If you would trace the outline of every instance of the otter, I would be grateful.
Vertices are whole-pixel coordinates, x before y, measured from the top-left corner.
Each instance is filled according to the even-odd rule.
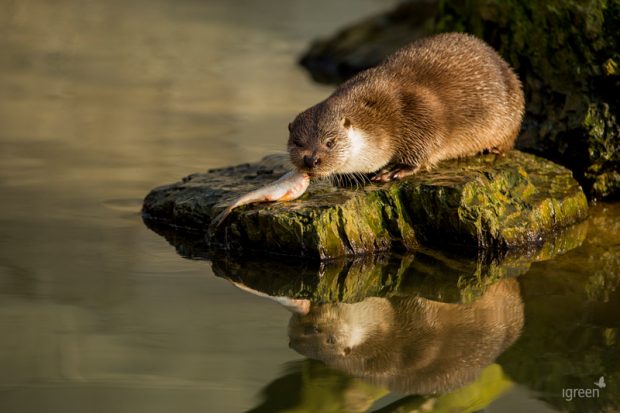
[[[378,66],[359,73],[338,87],[329,97],[299,114],[289,125],[288,150],[292,164],[298,171],[318,177],[375,173],[371,180],[378,182],[396,180],[432,167],[442,160],[471,156],[484,151],[503,155],[511,149],[520,130],[524,111],[524,99],[521,82],[509,65],[486,43],[471,35],[460,33],[446,33],[418,40],[394,53]]]

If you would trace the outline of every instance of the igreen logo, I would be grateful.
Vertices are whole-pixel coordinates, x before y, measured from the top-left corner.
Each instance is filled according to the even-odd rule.
[[[600,390],[606,387],[605,379],[602,375],[598,380],[594,382],[595,388],[566,388],[562,389],[562,397],[567,401],[571,401],[575,398],[598,398],[600,395]]]
[[[606,387],[606,384],[603,376],[601,376],[598,381],[594,383],[596,386],[602,389]]]

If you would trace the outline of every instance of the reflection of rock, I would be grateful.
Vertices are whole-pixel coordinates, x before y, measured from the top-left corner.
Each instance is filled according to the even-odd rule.
[[[147,221],[151,228],[161,234],[176,248],[180,255],[190,258],[206,258],[211,260],[213,271],[216,275],[244,285],[263,294],[301,299],[309,299],[314,302],[357,302],[371,296],[416,295],[445,302],[469,302],[483,293],[487,286],[505,277],[514,277],[527,272],[532,262],[547,260],[559,254],[565,253],[581,244],[587,232],[588,221],[563,229],[528,251],[514,251],[501,257],[491,254],[482,254],[472,259],[433,250],[425,249],[400,255],[372,255],[321,262],[301,261],[292,257],[266,257],[256,254],[228,255],[208,249],[204,236],[197,233],[179,233],[164,227],[152,226],[153,221]]]
[[[321,363],[307,359],[301,362],[290,363],[284,376],[269,384],[262,392],[264,401],[257,407],[248,411],[247,413],[292,413],[296,412],[337,413],[349,413],[366,412],[373,402],[386,394],[387,390],[370,385],[360,380],[330,369]]]
[[[523,308],[519,293],[518,282],[514,279],[506,279],[493,284],[480,298],[469,304],[448,304],[417,297],[370,298],[355,304],[337,303],[312,306],[308,314],[293,314],[289,326],[289,334],[291,347],[305,356],[323,361],[329,366],[342,370],[353,376],[362,378],[400,392],[418,394],[427,394],[450,391],[474,380],[483,368],[492,363],[499,354],[513,343],[518,336],[523,324]]]
[[[416,396],[412,395],[401,397],[387,405],[385,400],[378,401],[387,394],[392,401],[396,395],[388,395],[388,389],[372,385],[313,360],[307,359],[288,364],[284,375],[270,383],[261,391],[262,401],[257,407],[248,411],[248,413],[291,413],[295,412],[338,413],[357,413],[368,412],[373,403],[378,402],[385,406],[372,412],[388,413],[421,412],[433,413],[481,411],[513,385],[496,363],[485,368],[476,382],[447,394],[428,396]]]
[[[514,151],[502,158],[489,155],[445,162],[433,171],[388,185],[367,185],[360,189],[335,188],[325,183],[313,183],[306,195],[297,201],[255,205],[236,209],[211,242],[230,250],[260,250],[274,253],[323,259],[398,249],[412,249],[422,244],[447,249],[451,248],[474,254],[482,250],[502,251],[521,248],[531,248],[553,232],[584,219],[587,213],[587,204],[584,194],[566,169],[537,157]],[[181,182],[154,189],[144,200],[143,213],[147,221],[204,232],[213,217],[221,208],[221,203],[273,180],[288,169],[285,157],[271,156],[256,164],[233,167],[187,177]]]
[[[338,301],[353,302],[360,301],[369,296],[379,296],[390,295],[399,290],[399,285],[403,278],[403,272],[407,267],[401,269],[401,257],[367,256],[349,260],[341,260],[327,263],[302,265],[298,262],[287,260],[246,260],[226,258],[220,259],[214,257],[212,266],[215,274],[271,296],[284,296],[292,298],[309,299],[316,302],[331,302]],[[410,261],[402,260],[405,264]]]
[[[544,6],[535,1],[468,0],[464,1],[425,1],[405,2],[389,12],[349,26],[328,39],[315,42],[301,59],[302,65],[309,69],[315,79],[323,81],[341,81],[362,70],[377,64],[396,49],[415,39],[434,33],[449,31],[469,32],[485,39],[517,70],[525,88],[527,107],[523,133],[518,142],[519,147],[545,156],[571,168],[589,194],[595,197],[618,197],[620,193],[620,162],[618,113],[620,109],[620,63],[618,27],[620,16],[620,1],[591,2],[586,6],[580,1],[547,1]]]
[[[592,208],[587,237],[580,247],[549,261],[532,264],[530,271],[519,278],[525,307],[526,323],[519,341],[499,358],[499,363],[513,380],[537,392],[540,398],[560,411],[584,413],[588,412],[617,411],[620,406],[620,222],[620,204],[602,204]],[[562,388],[592,388],[593,382],[602,376],[606,377],[607,385],[598,398],[565,400],[562,396]]]

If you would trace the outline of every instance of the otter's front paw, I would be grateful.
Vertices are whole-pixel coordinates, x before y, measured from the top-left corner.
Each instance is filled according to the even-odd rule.
[[[401,165],[396,167],[390,168],[384,168],[378,171],[371,179],[374,182],[380,182],[384,183],[396,180],[399,180],[411,175],[418,173],[422,169],[418,166],[414,167],[405,165]]]

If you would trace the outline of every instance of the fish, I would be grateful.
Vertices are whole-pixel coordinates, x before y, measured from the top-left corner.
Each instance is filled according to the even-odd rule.
[[[233,285],[242,290],[254,295],[261,297],[267,298],[274,301],[278,303],[290,311],[297,314],[306,315],[310,312],[310,309],[312,304],[310,300],[306,299],[297,299],[285,296],[273,296],[259,291],[251,288],[239,282],[229,280]]]
[[[272,183],[243,195],[232,202],[219,214],[212,220],[209,229],[209,233],[213,233],[225,220],[234,208],[251,203],[281,201],[289,201],[294,200],[302,196],[308,188],[310,181],[310,176],[306,173],[295,171],[290,171]]]

